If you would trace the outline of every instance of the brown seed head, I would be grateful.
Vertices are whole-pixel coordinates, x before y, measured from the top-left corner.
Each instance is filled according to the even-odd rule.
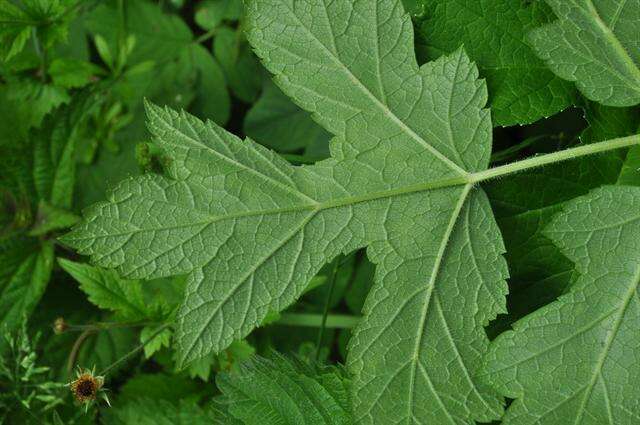
[[[84,372],[74,381],[70,385],[71,390],[75,398],[78,402],[83,403],[95,400],[98,392],[103,385],[103,381],[102,377],[95,377],[92,373]]]

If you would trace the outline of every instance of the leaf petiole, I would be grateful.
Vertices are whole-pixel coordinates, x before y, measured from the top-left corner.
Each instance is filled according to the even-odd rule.
[[[618,149],[640,145],[640,135],[634,135],[576,147],[538,156],[478,172],[469,175],[469,183],[477,183],[518,172],[580,157],[608,151]]]

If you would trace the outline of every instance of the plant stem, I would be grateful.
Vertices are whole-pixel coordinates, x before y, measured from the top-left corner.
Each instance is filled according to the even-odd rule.
[[[544,135],[540,135],[538,136],[530,137],[515,145],[500,151],[496,152],[491,155],[491,163],[501,162],[507,160],[524,149],[530,146],[538,141],[550,136]]]
[[[199,44],[204,42],[215,36],[216,33],[218,28],[213,28],[195,39],[193,42],[195,44]]]
[[[146,340],[142,343],[137,346],[120,358],[100,372],[98,375],[104,376],[111,370],[115,367],[129,358],[141,350],[149,343],[158,336],[166,329],[172,325],[168,324],[165,324],[160,327]]]
[[[332,268],[330,276],[328,292],[324,307],[321,324],[318,334],[316,346],[315,359],[317,363],[319,359],[320,348],[324,334],[326,326],[328,313],[330,308],[331,301],[333,294],[337,272],[341,262],[341,256],[336,256],[332,263]]]
[[[636,145],[640,145],[640,135],[634,135],[581,146],[543,155],[538,156],[497,167],[474,173],[469,176],[469,183],[476,183],[518,172],[584,156],[632,146]]]
[[[324,315],[309,313],[282,313],[280,319],[275,323],[279,325],[306,327],[321,327],[323,322]],[[348,315],[334,314],[326,314],[325,328],[344,329],[349,329],[355,327],[360,321],[361,317]]]

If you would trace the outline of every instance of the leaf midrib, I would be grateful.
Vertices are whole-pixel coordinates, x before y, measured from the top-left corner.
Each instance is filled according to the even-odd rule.
[[[360,203],[393,197],[407,195],[420,192],[465,185],[470,183],[465,179],[459,178],[447,178],[404,186],[398,188],[347,197],[335,198],[322,203],[302,204],[294,206],[261,210],[246,211],[225,215],[210,215],[204,220],[177,225],[152,228],[142,228],[116,233],[110,233],[103,235],[89,235],[82,237],[73,237],[74,241],[90,240],[123,236],[145,232],[163,231],[208,225],[220,221],[251,217],[285,213],[308,211],[315,211],[319,212],[325,210],[347,206],[351,206]]]
[[[467,184],[462,191],[458,200],[440,244],[437,256],[435,260],[433,269],[427,285],[427,290],[426,299],[424,303],[418,319],[419,326],[417,332],[416,342],[411,360],[413,364],[410,376],[410,387],[407,418],[409,421],[413,414],[414,403],[413,398],[415,391],[415,377],[418,367],[422,366],[419,359],[421,346],[424,335],[424,329],[428,312],[438,276],[440,275],[440,271],[447,247],[453,231],[472,187],[472,184]],[[455,423],[447,408],[442,404],[443,409],[452,423]],[[433,394],[439,399],[438,393],[433,387]],[[424,369],[424,374],[428,375]]]
[[[605,24],[596,8],[591,0],[586,0],[586,4],[588,9],[588,14],[593,20],[613,48],[622,60],[630,74],[634,76],[634,80],[630,80],[623,74],[609,65],[597,60],[601,65],[619,76],[623,80],[628,82],[636,91],[640,91],[640,70],[628,53],[614,32]],[[575,7],[580,11],[584,10],[579,5],[572,1]],[[595,57],[585,58],[587,59],[595,60]]]

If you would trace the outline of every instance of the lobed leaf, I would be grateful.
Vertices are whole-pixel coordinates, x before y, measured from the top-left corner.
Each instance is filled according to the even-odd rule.
[[[317,271],[337,255],[364,247],[377,268],[375,284],[364,306],[365,318],[350,343],[349,366],[353,373],[356,420],[362,423],[421,423],[427,421],[463,423],[500,418],[503,402],[492,390],[477,381],[476,372],[488,342],[482,326],[504,309],[506,266],[501,238],[484,192],[468,183],[470,173],[487,168],[491,149],[491,125],[485,84],[478,78],[478,72],[462,49],[418,68],[413,49],[412,25],[399,0],[381,0],[377,2],[264,0],[248,3],[248,39],[281,88],[333,135],[331,158],[311,166],[293,167],[272,152],[247,139],[243,141],[210,122],[202,122],[189,115],[148,105],[149,127],[156,143],[169,156],[168,177],[149,175],[126,180],[108,195],[108,200],[89,209],[82,224],[63,239],[101,266],[114,268],[127,277],[136,278],[188,274],[186,297],[178,318],[177,341],[182,364],[223,349],[258,326],[270,311],[280,311],[298,298]]]
[[[516,399],[509,408],[504,419],[504,424],[566,424],[569,417],[573,425],[590,424],[633,424],[640,420],[640,401],[635,384],[640,377],[640,338],[638,332],[640,309],[638,286],[640,282],[640,216],[640,189],[622,186],[605,186],[569,203],[547,228],[546,233],[575,264],[579,275],[566,295],[517,322],[512,329],[496,339],[486,357],[485,371],[487,379],[506,396]]]

